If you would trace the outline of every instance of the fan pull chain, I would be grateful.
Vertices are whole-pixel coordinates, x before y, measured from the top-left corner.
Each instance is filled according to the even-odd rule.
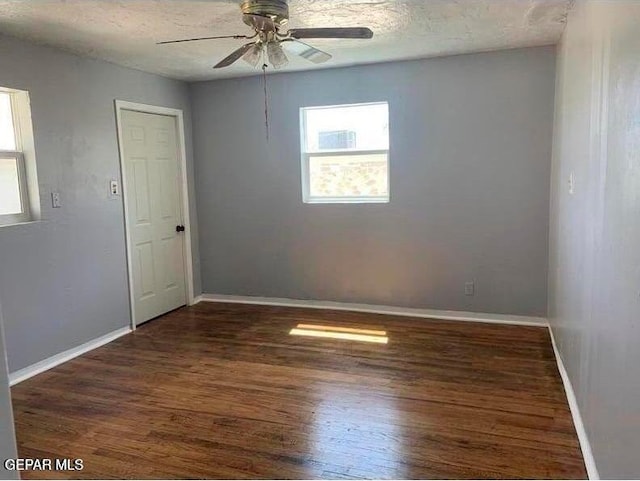
[[[266,71],[267,65],[265,62],[262,67],[263,73],[263,77],[264,99],[265,124],[266,132],[266,139],[269,143],[269,126],[268,109],[267,86],[267,78]]]

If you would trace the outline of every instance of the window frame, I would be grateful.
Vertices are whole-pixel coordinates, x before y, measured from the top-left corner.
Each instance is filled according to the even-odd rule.
[[[18,174],[18,186],[22,211],[20,213],[4,214],[0,214],[0,225],[13,224],[27,222],[31,220],[31,217],[27,184],[26,177],[26,171],[24,159],[24,154],[20,151],[0,151],[0,159],[15,159],[16,161]]]
[[[29,148],[29,144],[33,144],[33,139],[30,143],[28,136],[33,135],[29,95],[27,91],[17,90],[0,86],[0,92],[9,95],[14,130],[15,144],[15,150],[0,150],[0,159],[15,159],[18,173],[18,186],[22,211],[20,213],[0,214],[0,227],[28,222],[34,220],[33,206],[34,202],[30,188],[31,174],[27,165],[28,157],[33,155],[33,145]],[[34,171],[32,180],[37,183]],[[25,114],[29,117],[24,118]]]
[[[380,204],[389,203],[391,198],[390,187],[390,146],[386,149],[367,150],[351,149],[329,149],[315,152],[307,150],[307,139],[306,112],[312,110],[370,106],[375,105],[385,105],[389,108],[389,101],[376,101],[359,103],[313,106],[299,107],[300,124],[301,175],[302,181],[302,196],[304,204]],[[311,183],[310,172],[310,165],[311,157],[347,157],[378,154],[386,154],[386,167],[387,195],[375,196],[337,196],[327,197],[312,196],[310,192]]]

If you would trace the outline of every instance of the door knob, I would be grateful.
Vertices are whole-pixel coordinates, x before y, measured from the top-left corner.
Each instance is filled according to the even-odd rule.
[[[185,230],[185,226],[183,225],[179,225],[177,226],[176,227],[176,232],[184,232]]]

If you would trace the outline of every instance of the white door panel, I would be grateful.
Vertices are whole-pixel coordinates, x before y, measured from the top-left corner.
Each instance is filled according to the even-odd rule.
[[[125,200],[128,213],[128,231],[130,239],[134,294],[134,309],[136,325],[186,304],[184,260],[184,233],[178,233],[175,227],[182,224],[178,147],[176,132],[176,119],[169,116],[122,110],[122,128],[123,152],[126,180]]]

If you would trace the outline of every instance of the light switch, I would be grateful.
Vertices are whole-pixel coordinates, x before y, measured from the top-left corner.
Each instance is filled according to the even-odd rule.
[[[109,191],[111,196],[116,196],[120,195],[120,191],[119,184],[117,180],[111,180],[110,183],[110,189]]]
[[[466,297],[467,296],[474,296],[475,294],[475,281],[467,281],[469,282],[465,282],[464,288]]]
[[[61,206],[61,197],[59,192],[53,192],[51,193],[52,203],[52,207],[55,208],[60,208]]]
[[[569,194],[572,195],[574,194],[575,190],[575,177],[573,172],[571,172],[569,176],[568,182],[569,190]]]

